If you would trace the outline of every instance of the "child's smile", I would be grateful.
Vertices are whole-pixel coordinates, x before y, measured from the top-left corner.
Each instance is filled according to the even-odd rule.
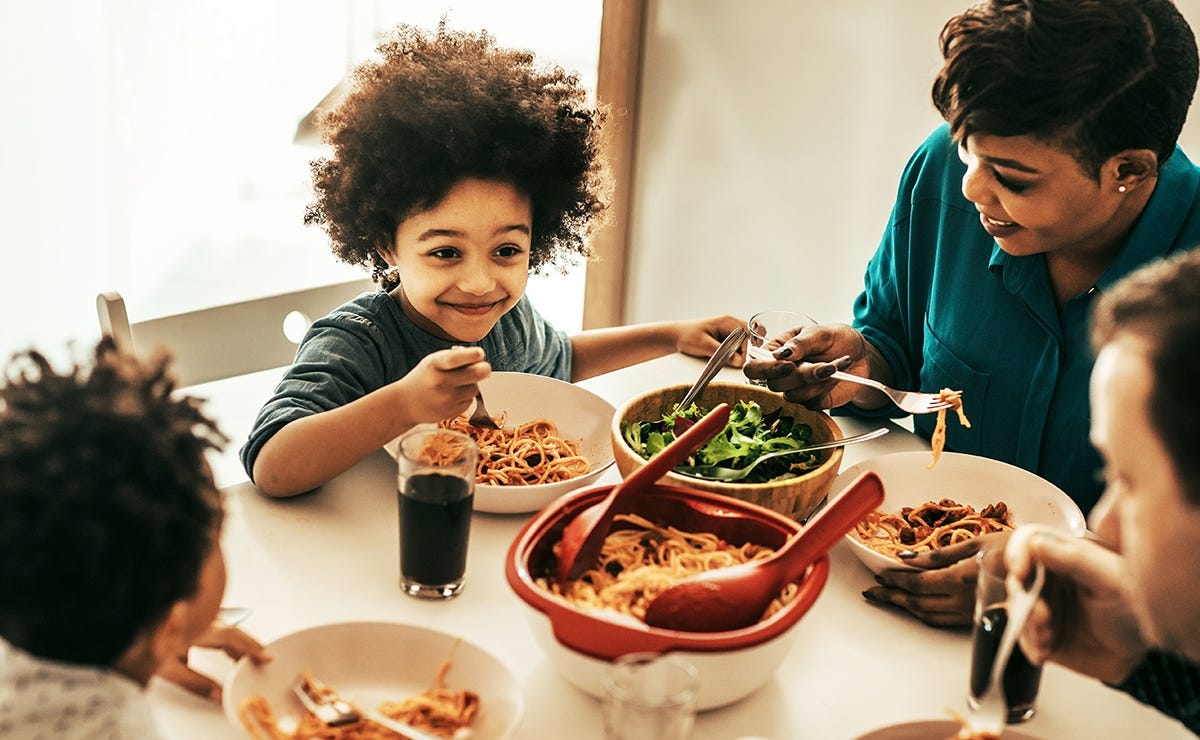
[[[382,256],[397,268],[400,276],[400,301],[406,316],[429,333],[450,341],[475,342],[483,338],[503,315],[515,305],[524,293],[528,279],[532,214],[529,199],[508,183],[468,178],[455,185],[442,200],[432,208],[408,218],[397,227],[393,252]]]

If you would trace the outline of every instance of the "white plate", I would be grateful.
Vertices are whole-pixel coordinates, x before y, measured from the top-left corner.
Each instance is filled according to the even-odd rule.
[[[248,697],[259,693],[267,699],[278,718],[298,717],[302,709],[289,690],[297,675],[306,670],[352,702],[374,708],[384,700],[398,701],[432,687],[435,675],[444,660],[452,661],[445,680],[448,688],[473,690],[480,698],[480,711],[472,726],[473,740],[502,740],[513,737],[523,714],[523,700],[516,678],[503,663],[482,648],[453,635],[411,625],[383,622],[346,622],[318,626],[294,632],[265,646],[273,661],[258,667],[243,658],[225,680],[223,704],[226,716],[245,736],[250,737],[238,718],[238,707]]]
[[[552,378],[525,373],[495,372],[479,384],[489,412],[498,417],[503,414],[508,427],[537,418],[544,418],[553,422],[564,439],[580,441],[582,455],[591,462],[591,470],[584,475],[561,482],[528,486],[475,485],[474,511],[508,514],[536,512],[568,492],[594,483],[614,462],[609,428],[615,411],[611,404],[585,388]],[[395,441],[384,447],[394,459],[398,453]]]
[[[1036,475],[1018,467],[985,457],[959,453],[945,452],[933,468],[928,468],[932,454],[927,451],[910,451],[883,455],[860,462],[843,470],[833,484],[830,495],[840,492],[863,472],[872,471],[879,475],[885,489],[885,499],[880,509],[893,514],[905,506],[916,506],[928,501],[950,498],[979,510],[988,504],[1004,500],[1011,512],[1013,525],[1036,523],[1049,525],[1081,537],[1086,529],[1086,520],[1076,503],[1062,490]],[[866,546],[850,533],[844,537],[861,561],[873,571],[912,567]]]
[[[944,740],[948,738],[954,738],[962,727],[961,723],[950,720],[929,720],[906,722],[877,729],[859,737],[857,740]],[[1000,740],[1036,740],[1034,737],[1005,727]]]

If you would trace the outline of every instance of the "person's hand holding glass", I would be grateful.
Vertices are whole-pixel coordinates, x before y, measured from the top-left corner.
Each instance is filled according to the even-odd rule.
[[[891,379],[891,373],[876,351],[856,329],[844,324],[819,324],[807,315],[785,311],[773,310],[758,313],[747,322],[749,340],[744,373],[750,382],[783,394],[787,399],[815,410],[833,408],[852,402],[863,408],[876,408],[888,401],[880,392],[855,384],[838,382],[830,377],[837,369],[888,383]]]

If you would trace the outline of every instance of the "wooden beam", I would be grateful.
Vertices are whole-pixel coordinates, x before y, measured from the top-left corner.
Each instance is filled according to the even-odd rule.
[[[597,101],[608,110],[605,156],[613,179],[612,199],[606,224],[593,234],[591,246],[599,259],[588,263],[586,271],[583,322],[584,329],[619,325],[625,323],[625,298],[635,145],[637,122],[637,112],[646,0],[603,0],[597,83]]]

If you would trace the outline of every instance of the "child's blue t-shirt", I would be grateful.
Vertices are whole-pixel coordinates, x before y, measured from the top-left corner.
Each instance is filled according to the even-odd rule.
[[[342,406],[403,377],[428,354],[456,346],[481,346],[494,371],[523,372],[570,381],[572,354],[570,338],[539,315],[526,295],[504,315],[483,339],[473,343],[444,341],[416,326],[404,315],[398,302],[386,291],[363,294],[313,323],[298,347],[295,360],[258,415],[239,456],[251,479],[255,460],[263,445],[288,422]]]

